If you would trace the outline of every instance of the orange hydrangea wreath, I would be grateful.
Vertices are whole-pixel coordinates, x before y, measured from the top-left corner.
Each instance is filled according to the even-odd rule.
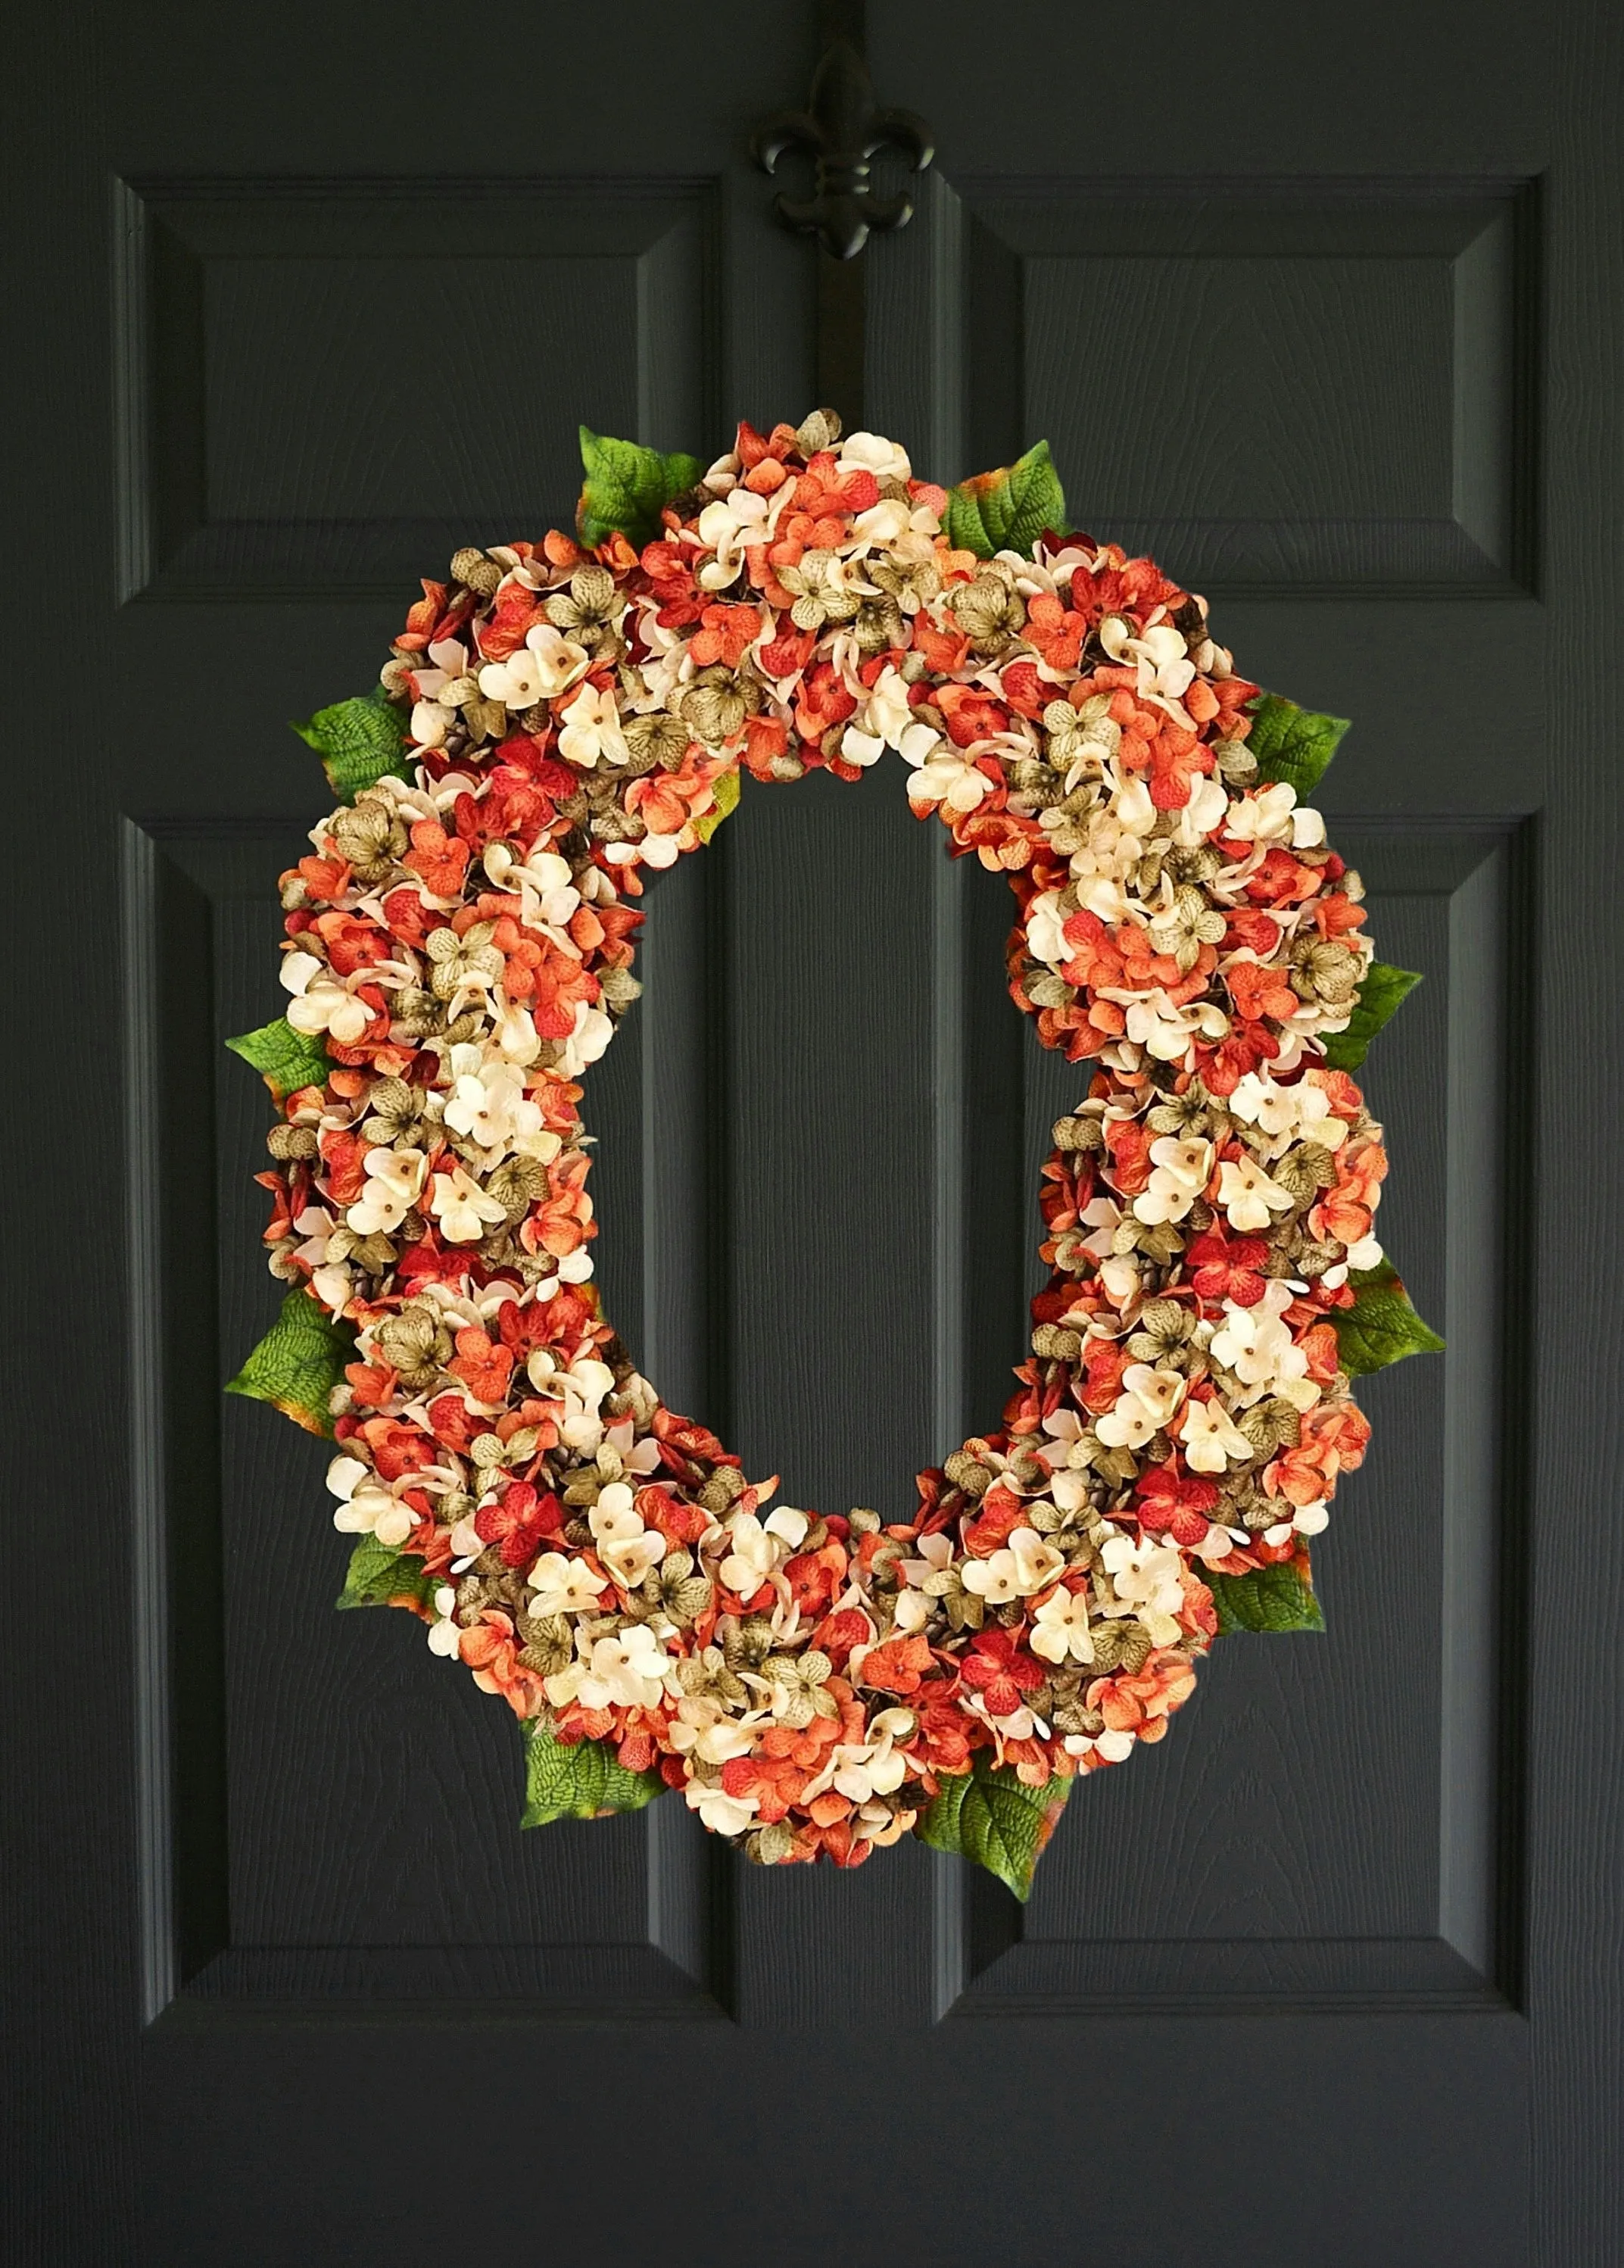
[[[951,491],[916,478],[902,448],[824,413],[738,439],[711,467],[591,435],[576,534],[460,554],[410,609],[377,690],[303,726],[340,799],[283,880],[285,1014],[233,1044],[273,1087],[271,1269],[290,1285],[280,1318],[233,1384],[334,1439],[335,1525],[357,1539],[342,1604],[401,1606],[523,1724],[529,1824],[639,1807],[668,1787],[757,1861],[858,1861],[910,1830],[988,1866],[1019,1893],[1075,1780],[1160,1739],[1221,1631],[1319,1627],[1307,1547],[1369,1436],[1349,1379],[1437,1341],[1415,1314],[1373,1233],[1385,1150],[1350,1071],[1415,978],[1372,960],[1361,888],[1305,800],[1343,729],[1238,677],[1194,599],[1148,561],[1071,534],[1047,447]],[[1093,1069],[1042,1170],[1047,1279],[1003,1425],[918,1476],[916,1505],[835,1513],[782,1506],[706,1426],[666,1408],[599,1311],[580,1084],[630,1005],[644,873],[700,847],[737,800],[741,769],[764,782],[863,770],[900,755],[911,804],[1014,888],[1009,989],[1047,1045]]]

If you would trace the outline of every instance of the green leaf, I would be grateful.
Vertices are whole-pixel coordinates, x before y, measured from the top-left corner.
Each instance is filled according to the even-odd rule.
[[[526,1798],[520,1822],[522,1829],[543,1825],[565,1818],[589,1819],[609,1814],[640,1809],[665,1790],[658,1771],[634,1774],[617,1764],[611,1748],[602,1742],[584,1741],[572,1746],[558,1742],[544,1719],[529,1719],[521,1725],[526,1759]]]
[[[1309,711],[1276,695],[1263,693],[1249,704],[1253,725],[1245,745],[1257,760],[1260,778],[1266,784],[1286,782],[1295,789],[1299,802],[1306,802],[1331,761],[1348,725],[1348,720]]]
[[[664,505],[697,483],[704,469],[697,459],[682,453],[664,454],[641,445],[595,434],[584,423],[579,429],[580,451],[586,476],[577,510],[577,533],[581,542],[593,549],[618,531],[640,549],[659,533]]]
[[[740,795],[740,776],[736,768],[718,776],[712,784],[713,808],[694,821],[694,830],[702,843],[708,843],[718,826],[737,806]]]
[[[1329,1319],[1337,1331],[1340,1367],[1349,1376],[1367,1375],[1411,1354],[1443,1351],[1445,1343],[1419,1317],[1393,1268],[1385,1260],[1372,1270],[1351,1271],[1348,1279],[1357,1293],[1353,1307],[1334,1312]]]
[[[293,721],[292,729],[321,756],[330,788],[347,803],[386,774],[398,772],[407,736],[402,711],[377,691],[319,710],[305,725]]]
[[[425,1601],[436,1580],[426,1571],[421,1555],[398,1551],[378,1542],[375,1536],[364,1535],[356,1543],[342,1593],[334,1604],[341,1609],[386,1605],[397,1597],[410,1596],[420,1603]]]
[[[1274,1564],[1232,1577],[1209,1571],[1203,1577],[1211,1591],[1221,1635],[1246,1632],[1323,1631],[1325,1626],[1322,1610],[1310,1584],[1306,1565],[1294,1561]]]
[[[1067,521],[1063,491],[1045,440],[1034,444],[1015,464],[974,476],[955,486],[948,493],[944,526],[951,545],[987,559],[1005,549],[1025,555],[1046,531],[1063,532]]]
[[[320,1036],[296,1032],[284,1016],[261,1028],[224,1042],[227,1047],[261,1073],[279,1106],[291,1094],[309,1086],[323,1086],[333,1065]]]
[[[1373,961],[1360,988],[1356,1005],[1345,1031],[1325,1036],[1325,1059],[1330,1066],[1351,1072],[1363,1065],[1370,1043],[1422,978],[1420,975]]]
[[[993,1767],[990,1750],[977,1750],[969,1773],[941,1778],[939,1792],[915,1830],[931,1847],[961,1855],[989,1870],[1024,1902],[1029,1895],[1036,1863],[1051,1834],[1072,1786],[1069,1779],[1052,1779],[1044,1789],[1033,1789],[1019,1780],[1012,1769]]]
[[[354,1328],[334,1318],[305,1287],[298,1286],[288,1292],[276,1323],[254,1348],[239,1373],[227,1384],[225,1391],[268,1403],[312,1432],[331,1437],[334,1427],[328,1406],[332,1389],[342,1378],[345,1365],[354,1357]]]

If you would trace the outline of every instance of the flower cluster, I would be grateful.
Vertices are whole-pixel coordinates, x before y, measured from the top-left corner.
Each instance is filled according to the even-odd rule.
[[[818,413],[801,427],[753,431],[665,508],[651,541],[546,540],[461,554],[410,610],[381,680],[396,758],[321,822],[283,886],[287,1025],[326,1052],[326,1076],[290,1088],[271,1138],[272,1267],[354,1332],[353,1357],[331,1399],[336,1525],[393,1556],[393,1596],[426,1622],[428,1642],[558,1745],[607,1743],[621,1771],[658,1776],[757,1860],[860,1859],[917,1825],[948,1782],[988,1763],[1034,1791],[1118,1762],[1165,1734],[1216,1633],[1219,1581],[1294,1570],[1368,1437],[1340,1363],[1336,1321],[1381,1256],[1372,1225],[1386,1165],[1380,1130],[1325,1042],[1349,1025],[1370,962],[1362,889],[1288,782],[1264,779],[1249,744],[1258,695],[1209,635],[1205,608],[1143,558],[1054,533],[989,556],[952,542],[944,490],[915,477],[902,448]],[[852,780],[889,752],[901,757],[911,805],[1014,888],[1010,990],[1048,1046],[1094,1068],[1043,1169],[1048,1279],[1003,1425],[919,1476],[915,1506],[827,1514],[780,1505],[707,1428],[666,1409],[599,1310],[579,1083],[639,990],[631,971],[644,876],[700,845],[737,795],[739,771],[779,782],[821,767]]]

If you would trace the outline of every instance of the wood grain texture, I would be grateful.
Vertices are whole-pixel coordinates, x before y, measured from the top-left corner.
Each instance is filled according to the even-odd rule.
[[[1562,665],[1552,673],[1548,725],[1555,789],[1541,832],[1539,884],[1547,935],[1535,977],[1539,1102],[1535,1140],[1539,1243],[1525,1280],[1538,1359],[1530,1579],[1532,1637],[1528,1991],[1539,2116],[1535,2132],[1535,2244],[1540,2262],[1597,2268],[1624,2252],[1624,2186],[1619,2180],[1617,2106],[1624,2086],[1624,1941],[1618,1926],[1619,1885],[1624,1879],[1624,1786],[1596,1727],[1616,1723],[1622,1697],[1618,1649],[1598,1649],[1591,1674],[1573,1677],[1575,1599],[1591,1627],[1613,1628],[1624,1606],[1624,1553],[1612,1416],[1624,1343],[1610,1289],[1620,1259],[1618,1211],[1579,1199],[1583,1226],[1575,1235],[1575,1196],[1608,1188],[1617,1170],[1616,1085],[1621,1054],[1617,991],[1591,979],[1586,903],[1610,900],[1620,866],[1620,691],[1605,642],[1624,597],[1624,545],[1617,490],[1624,379],[1624,151],[1620,146],[1624,28],[1614,11],[1568,6],[1554,19],[1557,95],[1547,193],[1546,387],[1548,598],[1564,629]],[[1595,1001],[1598,1016],[1585,1052],[1597,1075],[1572,1079],[1565,1039],[1577,998]],[[1574,1390],[1589,1378],[1609,1382],[1593,1400]]]
[[[712,1935],[708,1867],[694,1863],[691,1823],[662,1819],[657,1864],[650,1815],[523,1836],[515,1830],[524,1775],[516,1727],[460,1679],[454,1697],[400,1618],[371,1612],[331,1620],[349,1548],[332,1530],[323,1481],[328,1447],[250,1403],[217,1403],[219,1369],[184,1336],[217,1314],[225,1374],[273,1316],[278,1295],[257,1254],[257,1195],[247,1177],[269,1116],[261,1082],[223,1051],[224,1039],[268,1016],[279,924],[274,876],[299,850],[299,832],[223,824],[161,835],[131,829],[132,1096],[144,1099],[133,1154],[147,1227],[134,1281],[148,1288],[136,1410],[145,1458],[143,1715],[148,2019],[158,2017],[184,1986],[224,2005],[382,2001],[523,1997],[535,2014],[613,2005],[707,2006]],[[610,1137],[609,1213],[622,1227],[609,1285],[636,1327],[642,1319],[642,1033],[635,1020],[594,1086],[595,1125]],[[523,1989],[479,1962],[499,1948],[518,1961]]]
[[[911,816],[894,767],[853,785],[816,775],[791,789],[748,783],[724,841],[730,895],[728,968],[733,1357],[731,1440],[751,1474],[781,1472],[784,1500],[842,1513],[856,1503],[906,1518],[916,1467],[928,1461],[931,1379],[932,1056],[930,949],[931,869],[943,844]]]
[[[590,198],[576,185],[286,183],[118,183],[114,195],[124,596],[391,593],[464,541],[503,541],[525,524],[545,526],[579,483],[577,425],[640,437],[660,447],[688,446],[717,416],[716,299],[706,281],[719,213],[704,181],[607,185]]]
[[[419,2145],[388,2122],[356,2153],[357,2109],[416,2096],[481,2105],[479,2213],[493,2228],[533,2229],[541,2189],[550,2219],[604,2229],[617,2256],[666,2248],[678,2258],[746,2261],[763,2203],[735,2194],[749,2177],[769,2184],[775,2255],[797,2268],[827,2261],[831,2215],[841,2221],[840,2256],[854,2268],[894,2268],[899,2258],[968,2264],[1012,2216],[1034,2254],[1064,2260],[1189,2215],[1183,2242],[1202,2268],[1254,2268],[1260,2261],[1339,2268],[1453,2256],[1465,2233],[1473,2260],[1507,2268],[1524,2260],[1517,2224],[1526,2153],[1497,2124],[1501,2103],[1524,2076],[1521,2028],[1514,2018],[1175,2021],[948,2028],[925,2036],[885,2028],[775,2036],[713,2026],[578,2027],[567,2036],[569,2083],[560,2086],[560,2035],[471,2027],[180,2035],[153,2040],[149,2242],[164,2259],[209,2261],[226,2244],[238,2268],[283,2268],[288,2258],[430,2264],[467,2241],[469,2202],[455,2183],[423,2181]],[[1266,2178],[1235,2157],[1232,2106],[1266,2100],[1293,2131],[1289,2178]],[[1060,2095],[1075,2125],[1052,2150],[1035,2150],[1020,2132],[988,2140],[989,2111]],[[1166,2126],[1153,2199],[1099,2173],[1143,2154],[1149,2100],[1159,2100]],[[700,2182],[692,2163],[692,2123],[714,2117],[733,2181]],[[609,2098],[637,2153],[636,2181],[606,2169],[602,2103]],[[906,2198],[881,2213],[873,2157],[907,2139]],[[815,2105],[818,2146],[783,2146],[785,2117]],[[265,2195],[277,2198],[274,2216],[250,2210]]]
[[[728,1438],[752,1477],[782,1474],[781,1500],[831,1513],[871,1506],[888,1522],[909,1516],[915,1470],[952,1443],[933,1448],[943,1351],[937,1335],[938,1064],[932,959],[935,873],[944,845],[908,810],[895,762],[854,784],[815,776],[791,788],[748,783],[720,845],[725,859],[729,1380]],[[922,1850],[843,1882],[828,1871],[766,1877],[745,1869],[736,1887],[736,2005],[743,2021],[929,2020],[932,1876]]]
[[[1154,1760],[1085,1781],[1062,1818],[1023,1920],[1021,1953],[979,1982],[978,2004],[1026,1994],[1038,1946],[1071,1950],[1047,1970],[1050,2004],[1172,1991],[1172,1975],[1201,1976],[1192,2001],[1214,2005],[1271,1977],[1278,2004],[1444,1992],[1498,1999],[1515,1964],[1500,1921],[1521,1862],[1502,1837],[1504,1777],[1499,1663],[1502,1557],[1514,1528],[1493,1422],[1505,1398],[1506,1152],[1515,1123],[1510,838],[1503,828],[1344,823],[1333,837],[1365,875],[1380,952],[1428,979],[1383,1039],[1369,1070],[1370,1094],[1401,1165],[1383,1213],[1383,1233],[1422,1308],[1451,1337],[1447,1363],[1415,1364],[1360,1388],[1377,1429],[1370,1458],[1314,1557],[1329,1632],[1296,1646],[1222,1645],[1202,1671],[1199,1694]],[[1022,1186],[1027,1292],[1041,1281],[1035,1189],[1052,1123],[1084,1091],[1087,1075],[1026,1036]],[[1021,1301],[1010,1297],[996,1323],[1008,1360],[1021,1345]],[[1173,1947],[1211,1948],[1208,1962],[1173,1963]]]
[[[1527,185],[1190,181],[1044,183],[959,176],[938,184],[876,311],[877,331],[905,372],[930,335],[915,313],[920,295],[949,267],[957,274],[935,311],[956,305],[959,346],[940,360],[967,373],[969,412],[952,475],[1010,460],[1035,435],[1048,437],[1083,525],[1164,560],[1202,590],[1505,595],[1527,585],[1532,571],[1529,276],[1536,256]],[[934,400],[927,433],[953,430]]]

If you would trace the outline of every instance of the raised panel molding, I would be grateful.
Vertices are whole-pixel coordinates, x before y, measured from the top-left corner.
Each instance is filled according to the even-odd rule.
[[[1360,1388],[1377,1431],[1364,1471],[1347,1483],[1315,1569],[1331,1626],[1326,1638],[1235,1640],[1217,1649],[1165,1747],[1077,1790],[1024,1911],[970,1869],[944,1859],[937,1887],[935,2001],[938,2015],[958,2020],[1091,2014],[1505,2008],[1521,1998],[1523,1587],[1526,1354],[1516,1291],[1524,1270],[1525,1057],[1532,821],[1331,818],[1330,839],[1364,875],[1381,952],[1428,977],[1361,1074],[1400,1160],[1381,1228],[1421,1307],[1448,1336],[1445,1359],[1406,1364]],[[1025,1085],[1025,1130],[970,1129],[966,1146],[984,1183],[1019,1179],[1028,1204],[1052,1119],[1073,1105],[1086,1072],[1034,1046],[999,1064],[983,1000],[979,1059],[991,1080]],[[1002,1280],[966,1335],[969,1407],[981,1408],[1019,1330],[1019,1301]]]
[[[727,1995],[731,1902],[728,1861],[681,1804],[666,1801],[633,1817],[518,1834],[521,1761],[513,1725],[465,1678],[431,1679],[396,1616],[328,1616],[344,1555],[322,1512],[325,1447],[254,1406],[224,1401],[221,1379],[270,1317],[277,1296],[254,1249],[259,1211],[244,1172],[268,1121],[259,1082],[221,1050],[224,1035],[261,1020],[277,921],[273,878],[303,847],[296,822],[125,821],[123,880],[136,1679],[138,1868],[144,2020],[170,2025],[456,2013],[471,2020],[718,2018]],[[644,1068],[634,1025],[594,1086],[595,1121],[629,1173],[613,1200],[625,1231],[604,1271],[621,1314],[651,1314],[638,1140]]]
[[[119,182],[115,188],[114,315],[121,600],[393,595],[444,564],[461,543],[498,541],[553,523],[579,485],[577,423],[684,448],[718,425],[718,185],[696,180],[597,182]]]
[[[1211,593],[1506,597],[1532,591],[1534,578],[1532,321],[1537,246],[1536,188],[1528,183],[1062,182],[933,179],[915,240],[880,247],[872,290],[874,385],[895,357],[924,385],[937,478],[1002,462],[1044,435],[1062,466],[1073,517],[1099,539],[1150,553],[1188,585]],[[935,374],[917,371],[928,335]]]

